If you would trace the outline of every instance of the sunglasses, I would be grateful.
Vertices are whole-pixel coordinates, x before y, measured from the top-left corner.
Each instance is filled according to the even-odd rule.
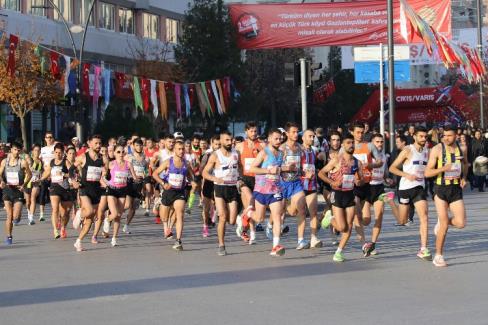
[[[45,138],[48,139],[52,139],[54,137],[50,136],[46,136]]]
[[[120,154],[124,152],[122,151],[118,150],[120,151],[116,151],[114,152]]]

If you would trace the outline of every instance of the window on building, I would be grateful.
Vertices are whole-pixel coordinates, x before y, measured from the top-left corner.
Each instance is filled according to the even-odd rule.
[[[158,39],[159,23],[159,17],[155,15],[144,13],[143,16],[143,21],[144,31],[143,36],[147,38],[156,39]]]
[[[133,34],[134,32],[134,18],[133,11],[129,9],[124,8],[120,8],[119,11],[119,32],[127,33],[129,34]]]
[[[111,4],[100,2],[100,5],[99,10],[100,8],[99,17],[99,27],[102,28],[110,30],[115,30],[115,6]]]
[[[72,0],[54,0],[54,3],[58,8],[65,20],[71,22],[72,20]],[[56,10],[54,10],[54,19],[61,20],[60,16]]]
[[[44,0],[29,0],[27,3],[27,12],[32,15],[41,16],[45,16],[45,14],[46,4]]]
[[[94,0],[82,0],[78,3],[80,7],[77,8],[80,14],[80,23],[84,26],[86,22],[87,18],[89,14],[91,5]],[[93,11],[90,17],[89,25],[94,25],[94,21],[95,9],[93,9]]]
[[[178,33],[179,21],[177,20],[166,18],[166,41],[172,43],[177,43],[178,37]]]
[[[1,8],[4,9],[8,9],[18,11],[20,11],[20,0],[1,0],[0,3]]]

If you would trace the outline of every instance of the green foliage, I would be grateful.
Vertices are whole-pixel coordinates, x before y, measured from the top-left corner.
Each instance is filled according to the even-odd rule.
[[[102,135],[103,139],[107,139],[110,137],[117,137],[121,135],[128,136],[134,133],[136,133],[141,136],[148,137],[155,137],[153,126],[151,120],[146,116],[140,112],[137,118],[132,118],[130,112],[125,105],[110,106],[110,104],[105,113],[105,118],[95,128],[95,132]]]
[[[220,78],[226,76],[230,76],[236,79],[240,74],[242,64],[239,50],[234,40],[233,31],[228,13],[222,0],[195,0],[189,5],[183,24],[183,31],[175,50],[175,58],[185,74],[188,81],[199,81]]]

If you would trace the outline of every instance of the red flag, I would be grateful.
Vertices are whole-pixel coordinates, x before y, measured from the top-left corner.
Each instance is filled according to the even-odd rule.
[[[212,90],[211,82],[209,81],[205,81],[207,96],[210,102],[210,106],[211,106],[212,113],[215,113],[216,111],[216,105],[214,97]]]
[[[55,52],[51,52],[50,54],[51,64],[51,72],[53,76],[57,79],[59,79],[60,75],[59,60],[59,54]]]
[[[148,112],[149,108],[150,87],[150,80],[145,78],[141,78],[141,94],[143,102],[143,107],[145,112]]]
[[[83,66],[82,75],[82,79],[83,93],[86,97],[90,97],[90,87],[89,78],[90,64],[88,63],[84,63]]]
[[[13,77],[15,72],[15,53],[17,45],[19,40],[17,36],[12,34],[10,34],[9,51],[8,63],[7,67],[7,71],[10,76]]]

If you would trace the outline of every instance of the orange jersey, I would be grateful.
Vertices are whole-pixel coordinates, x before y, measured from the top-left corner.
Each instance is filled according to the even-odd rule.
[[[260,144],[259,140],[255,140],[250,146],[248,140],[244,140],[246,141],[242,144],[242,151],[240,155],[241,159],[241,163],[243,167],[243,175],[246,176],[252,177],[256,176],[254,174],[249,172],[251,166],[254,160],[257,156],[260,150]]]
[[[372,179],[372,175],[371,170],[367,168],[368,164],[372,163],[372,154],[367,142],[363,142],[358,145],[355,145],[354,156],[357,159],[361,162],[363,167],[362,168],[363,179],[365,183],[369,183]]]

